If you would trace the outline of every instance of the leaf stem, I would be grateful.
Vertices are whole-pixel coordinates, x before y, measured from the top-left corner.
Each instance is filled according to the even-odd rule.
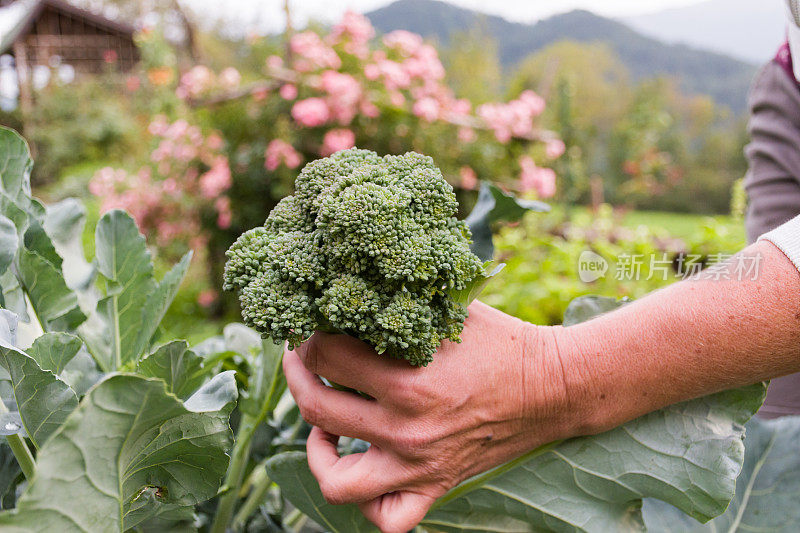
[[[515,459],[469,479],[458,485],[436,501],[431,507],[429,512],[434,510],[457,498],[461,497],[470,492],[478,489],[486,483],[525,462],[549,451],[561,444],[565,440],[558,440],[538,447]]]
[[[26,479],[30,482],[33,476],[35,467],[35,462],[31,452],[23,438],[18,434],[6,435],[6,439],[15,457],[21,468]],[[8,410],[4,403],[0,400],[0,413],[6,413]]]
[[[16,434],[6,436],[7,441],[16,459],[20,466],[25,477],[29,482],[33,479],[35,464],[33,456],[27,445],[20,435]]]
[[[225,480],[225,486],[227,490],[220,498],[214,521],[210,529],[210,533],[225,533],[239,496],[239,488],[243,480],[250,453],[250,448],[253,435],[257,426],[255,418],[245,415],[242,419],[233,449],[231,461]]]
[[[239,498],[239,492],[244,478],[245,470],[249,460],[251,443],[253,435],[258,426],[266,419],[274,402],[274,397],[277,392],[282,359],[282,355],[277,357],[275,366],[272,370],[272,376],[269,388],[262,403],[260,411],[256,417],[247,415],[243,416],[238,430],[230,464],[226,477],[224,486],[228,490],[221,496],[210,533],[224,533],[231,520],[236,504]],[[266,348],[261,352],[265,363],[268,353]]]
[[[235,516],[233,522],[233,527],[234,531],[241,531],[246,523],[248,517],[255,512],[262,503],[272,483],[266,472],[264,461],[256,467],[258,470],[258,479],[253,483],[247,498]]]

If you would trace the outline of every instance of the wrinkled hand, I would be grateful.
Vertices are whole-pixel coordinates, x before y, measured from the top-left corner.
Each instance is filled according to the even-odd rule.
[[[527,324],[477,301],[471,305],[460,344],[445,342],[426,368],[412,368],[406,362],[378,355],[364,343],[349,336],[318,333],[296,350],[285,353],[284,368],[290,389],[304,419],[314,426],[307,442],[308,462],[326,500],[333,504],[355,503],[384,532],[406,532],[420,522],[434,501],[465,479],[514,458],[539,445],[570,434],[562,416],[568,400],[552,328],[542,328]],[[355,437],[373,444],[366,452],[339,457],[337,450],[339,436]],[[325,386],[318,376],[368,394],[372,399]]]

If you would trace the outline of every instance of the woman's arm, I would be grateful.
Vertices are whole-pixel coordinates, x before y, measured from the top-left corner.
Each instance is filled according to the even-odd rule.
[[[569,328],[533,326],[477,302],[471,306],[460,344],[445,342],[428,368],[413,368],[401,361],[379,356],[364,343],[344,335],[315,334],[309,341],[283,358],[288,384],[304,418],[314,426],[307,444],[309,467],[319,482],[323,494],[331,503],[358,503],[364,514],[386,532],[406,532],[421,520],[434,500],[468,477],[519,456],[544,443],[573,436],[599,432],[666,405],[732,387],[800,371],[800,273],[787,254],[800,266],[800,217],[783,227],[788,231],[773,240],[785,250],[763,240],[728,261],[728,276],[704,274],[665,288],[605,316]],[[361,438],[373,444],[366,453],[339,457],[335,446],[339,435]],[[373,400],[324,386],[317,375],[369,394]]]

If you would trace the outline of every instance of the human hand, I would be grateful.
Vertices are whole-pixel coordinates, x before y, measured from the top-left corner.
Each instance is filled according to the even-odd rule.
[[[518,320],[477,301],[471,305],[460,344],[445,341],[429,366],[415,369],[403,361],[377,355],[367,344],[348,336],[317,333],[308,341],[283,357],[287,382],[305,420],[314,426],[307,442],[308,462],[326,500],[334,504],[357,503],[365,516],[386,533],[408,531],[423,518],[434,501],[465,479],[510,460],[541,444],[575,434],[565,413],[569,402],[554,336],[557,328],[541,328]],[[340,436],[357,437],[372,444],[367,452],[339,457],[336,447]],[[325,386],[318,376],[368,394],[372,399]]]

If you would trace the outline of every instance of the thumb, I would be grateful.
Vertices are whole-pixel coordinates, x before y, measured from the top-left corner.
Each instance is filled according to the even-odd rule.
[[[423,519],[436,498],[422,494],[408,491],[399,491],[386,494],[358,506],[367,519],[374,523],[383,533],[406,533],[412,529]]]

